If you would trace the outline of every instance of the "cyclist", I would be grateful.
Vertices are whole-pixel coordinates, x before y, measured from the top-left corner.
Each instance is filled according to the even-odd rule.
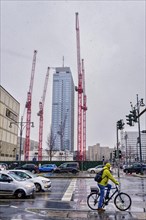
[[[102,206],[104,198],[105,188],[107,188],[107,190],[106,194],[105,199],[108,199],[109,198],[110,190],[112,186],[112,185],[108,183],[109,179],[114,183],[117,185],[120,183],[115,179],[111,173],[110,168],[111,167],[110,163],[106,163],[103,169],[104,169],[102,176],[102,178],[101,182],[98,183],[98,187],[100,188],[100,196],[98,204],[98,209],[96,209],[100,212],[102,212],[106,210],[102,208]]]

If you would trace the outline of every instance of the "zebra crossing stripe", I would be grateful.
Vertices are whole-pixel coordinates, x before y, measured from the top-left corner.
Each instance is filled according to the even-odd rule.
[[[72,195],[74,191],[76,184],[77,179],[73,178],[75,179],[72,179],[71,183],[70,181],[70,184],[67,189],[64,195],[61,200],[64,201],[71,201]]]

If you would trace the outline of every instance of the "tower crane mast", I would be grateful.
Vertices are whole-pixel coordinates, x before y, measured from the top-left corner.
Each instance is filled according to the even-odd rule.
[[[82,67],[83,83],[83,104],[82,108],[83,112],[83,159],[85,162],[86,158],[86,119],[87,103],[87,98],[85,88],[85,72],[84,65],[84,61],[82,58]]]
[[[48,67],[45,80],[44,86],[43,95],[40,102],[39,103],[39,111],[37,115],[40,117],[39,120],[39,138],[38,153],[38,161],[42,161],[42,146],[43,130],[43,117],[44,109],[44,105],[46,94],[48,82],[49,76],[50,67]]]
[[[31,116],[31,108],[32,94],[33,88],[34,76],[35,72],[36,60],[36,56],[37,52],[38,51],[34,50],[33,60],[32,65],[31,76],[29,90],[27,94],[27,99],[26,106],[25,106],[27,109],[26,124],[26,131],[25,146],[25,150],[24,159],[27,160],[29,159],[30,142],[30,132]]]
[[[82,160],[83,158],[83,154],[82,137],[82,108],[81,110],[82,104],[82,95],[83,91],[82,84],[82,77],[81,66],[80,49],[80,35],[79,22],[78,13],[76,13],[76,34],[77,50],[77,60],[78,76],[78,87],[75,87],[75,89],[78,93],[78,110],[77,133],[77,158],[78,160]]]

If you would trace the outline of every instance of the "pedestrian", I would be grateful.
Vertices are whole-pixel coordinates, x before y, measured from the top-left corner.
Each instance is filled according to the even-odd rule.
[[[110,163],[106,163],[103,169],[104,170],[102,175],[102,179],[101,182],[98,183],[98,187],[100,188],[100,196],[98,204],[98,211],[101,212],[105,211],[106,210],[102,208],[102,205],[104,200],[105,188],[107,188],[105,199],[106,201],[109,197],[109,196],[112,185],[108,183],[109,179],[114,183],[117,185],[120,183],[115,179],[111,173],[110,169],[111,165]]]

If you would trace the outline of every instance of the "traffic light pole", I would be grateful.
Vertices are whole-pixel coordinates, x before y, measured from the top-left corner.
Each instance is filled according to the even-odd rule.
[[[138,93],[137,95],[137,107],[138,121],[138,125],[139,139],[139,147],[140,159],[140,163],[142,163],[142,155],[141,142],[141,134],[140,127],[140,123],[139,110],[140,106],[138,98]]]
[[[118,170],[118,179],[120,177],[119,166],[119,143],[118,130],[118,126],[116,126],[117,134],[117,155],[116,155],[118,159],[118,166],[117,164]]]

